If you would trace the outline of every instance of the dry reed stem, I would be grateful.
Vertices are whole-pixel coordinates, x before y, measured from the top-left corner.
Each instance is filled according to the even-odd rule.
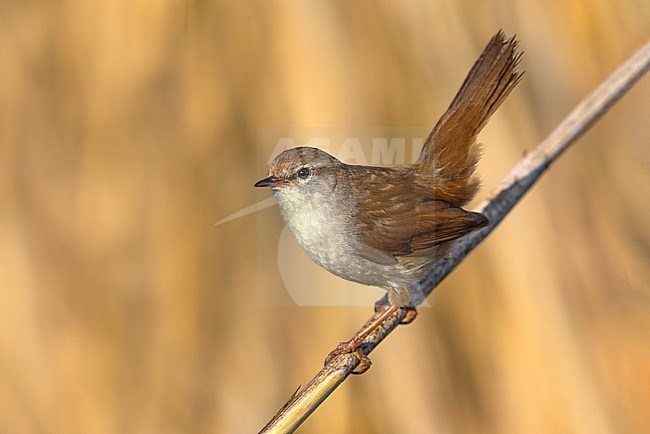
[[[438,262],[434,270],[416,289],[417,305],[432,292],[440,281],[445,277],[494,229],[556,159],[592,125],[646,73],[650,67],[650,43],[647,43],[610,76],[590,95],[586,98],[552,131],[550,135],[520,161],[499,184],[492,195],[491,199],[481,205],[478,209],[490,219],[490,225],[459,240],[455,245],[448,257]],[[332,359],[302,390],[296,392],[263,429],[261,433],[291,433],[349,376],[359,363],[357,357],[351,354],[344,354]],[[400,322],[405,317],[405,311],[400,309],[369,336],[360,347],[365,354],[369,354]]]

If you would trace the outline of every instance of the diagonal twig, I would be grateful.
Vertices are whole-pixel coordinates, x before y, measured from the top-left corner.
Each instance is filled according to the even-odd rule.
[[[590,127],[650,69],[650,43],[648,43],[631,57],[586,98],[552,131],[548,137],[522,159],[498,185],[491,199],[481,205],[478,210],[489,218],[490,225],[459,240],[454,246],[449,256],[439,261],[432,273],[415,288],[414,302],[421,303],[435,288],[480,242],[488,236],[555,160]],[[262,430],[263,433],[291,433],[354,371],[360,361],[354,354],[343,354],[331,359],[321,371],[301,390],[297,391]],[[400,309],[390,317],[366,339],[360,348],[366,354],[370,353],[400,322],[406,315],[405,309]]]

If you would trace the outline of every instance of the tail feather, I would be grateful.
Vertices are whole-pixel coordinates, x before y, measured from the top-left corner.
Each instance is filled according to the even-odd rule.
[[[472,68],[450,106],[431,132],[425,143],[418,160],[418,182],[425,188],[433,189],[437,197],[456,205],[462,205],[474,197],[480,182],[472,177],[481,152],[476,142],[476,138],[491,116],[499,107],[524,74],[516,71],[522,54],[517,51],[517,40],[513,37],[507,40],[501,30],[493,36]]]

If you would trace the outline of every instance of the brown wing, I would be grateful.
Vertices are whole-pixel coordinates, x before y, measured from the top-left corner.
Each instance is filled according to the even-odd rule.
[[[442,243],[456,239],[487,224],[487,218],[481,214],[466,211],[461,208],[452,206],[447,203],[422,194],[415,184],[415,176],[409,168],[390,169],[368,168],[357,166],[351,166],[350,174],[358,182],[352,182],[351,197],[360,198],[361,206],[357,205],[358,245],[359,253],[368,260],[384,265],[394,264],[397,256],[423,256],[429,254],[434,248]],[[386,174],[378,177],[377,169]]]
[[[420,252],[425,253],[429,249],[442,243],[454,240],[463,236],[488,224],[488,218],[481,214],[473,212],[469,212],[459,207],[452,206],[445,202],[439,201],[425,202],[420,205],[416,211],[417,218],[421,223],[421,230],[414,234],[411,240],[411,245],[416,255]]]

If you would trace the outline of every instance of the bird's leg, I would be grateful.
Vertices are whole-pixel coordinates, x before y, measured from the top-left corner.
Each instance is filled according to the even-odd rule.
[[[403,309],[405,309],[406,313],[405,317],[400,321],[400,325],[405,325],[409,324],[415,320],[418,314],[417,309],[411,306],[402,306]],[[374,309],[376,313],[380,312],[388,308],[391,305],[384,304],[379,301],[375,304]]]
[[[393,314],[399,310],[400,306],[390,306],[377,316],[372,318],[352,339],[346,342],[342,342],[325,358],[325,366],[335,357],[342,354],[352,353],[359,359],[360,363],[357,370],[352,373],[357,374],[361,374],[368,370],[371,364],[370,360],[359,347],[368,336],[374,331],[388,318]]]

